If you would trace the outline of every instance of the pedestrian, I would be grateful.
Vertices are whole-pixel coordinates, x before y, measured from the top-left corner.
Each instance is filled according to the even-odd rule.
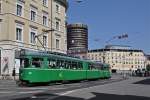
[[[14,75],[14,79],[15,81],[16,72],[15,68],[13,68],[12,75],[13,77]]]

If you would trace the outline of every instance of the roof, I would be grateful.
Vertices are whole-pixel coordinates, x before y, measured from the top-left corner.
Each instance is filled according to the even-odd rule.
[[[134,49],[95,49],[93,50],[88,50],[89,54],[91,52],[100,52],[107,51],[111,51],[124,52],[144,52],[142,50]]]
[[[83,61],[90,62],[94,63],[94,62],[89,60],[83,59],[81,59],[78,57],[73,56],[61,53],[55,52],[50,52],[42,51],[38,51],[26,50],[24,49],[20,51],[20,53],[21,51],[20,56],[36,56],[41,57],[46,56],[44,57],[49,57],[54,58],[52,57],[63,59],[73,60],[78,61]]]

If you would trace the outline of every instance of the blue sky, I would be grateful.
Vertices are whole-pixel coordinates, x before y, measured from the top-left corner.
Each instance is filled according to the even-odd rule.
[[[130,36],[126,39],[124,39],[118,40],[120,39],[115,39],[110,42],[110,44],[117,45],[128,45],[134,47],[132,48],[141,49],[145,51],[143,52],[150,54],[150,0],[85,0],[81,3],[76,3],[75,0],[69,0],[69,8],[67,12],[68,18],[68,23],[76,23],[80,22],[88,25],[89,31],[89,49],[93,49],[102,48],[106,45],[106,41],[107,41],[114,36],[117,36],[126,33]]]

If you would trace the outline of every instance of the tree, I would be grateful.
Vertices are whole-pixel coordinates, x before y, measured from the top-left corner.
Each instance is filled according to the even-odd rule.
[[[147,70],[150,71],[150,65],[149,63],[146,67]]]

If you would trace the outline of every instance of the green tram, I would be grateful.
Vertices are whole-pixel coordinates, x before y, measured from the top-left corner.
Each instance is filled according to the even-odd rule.
[[[19,70],[19,78],[21,83],[31,83],[29,84],[36,83],[46,83],[60,81],[65,81],[84,80],[97,79],[104,78],[110,78],[111,76],[111,74],[109,65],[91,61],[89,60],[85,60],[74,57],[71,57],[64,54],[59,54],[44,52],[37,51],[21,50],[20,55],[21,66]]]

